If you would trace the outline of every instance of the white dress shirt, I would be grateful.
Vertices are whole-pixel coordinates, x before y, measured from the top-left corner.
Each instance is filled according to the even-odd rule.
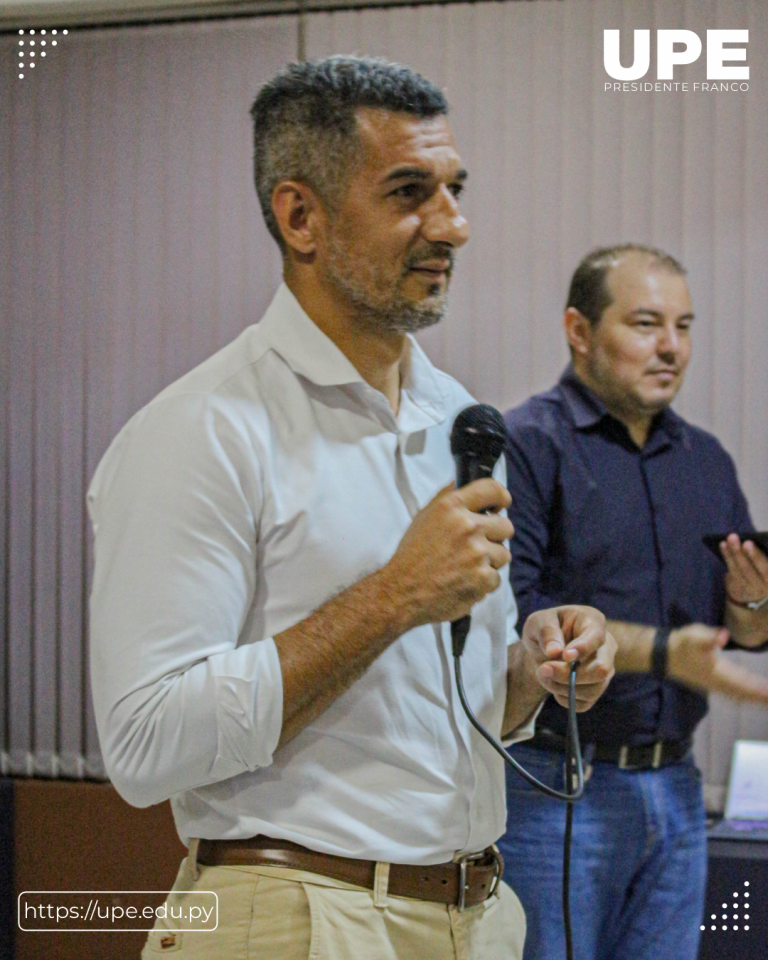
[[[457,851],[480,850],[497,839],[505,827],[503,762],[471,727],[462,710],[455,685],[448,624],[424,625],[401,636],[322,715],[276,753],[282,722],[282,677],[273,636],[302,620],[325,601],[388,562],[415,514],[456,476],[448,442],[453,417],[473,399],[455,380],[434,368],[413,339],[398,415],[308,317],[287,287],[282,285],[262,321],[160,394],[122,429],[96,470],[88,496],[95,537],[95,572],[91,602],[91,671],[97,722],[106,767],[118,791],[133,805],[146,806],[170,797],[180,837],[243,838],[261,833],[336,855],[424,864],[449,860]],[[506,645],[515,641],[516,609],[504,568],[501,587],[475,606],[462,666],[467,694],[481,722],[499,735],[506,696]],[[532,722],[513,738],[531,736]]]

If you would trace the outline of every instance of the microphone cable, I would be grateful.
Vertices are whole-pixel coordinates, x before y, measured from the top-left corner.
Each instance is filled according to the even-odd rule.
[[[577,661],[570,664],[568,702],[568,717],[565,750],[565,791],[558,791],[541,782],[521,766],[492,734],[483,727],[475,716],[467,700],[461,673],[461,657],[469,633],[471,618],[467,615],[450,623],[456,684],[462,706],[472,725],[515,771],[539,791],[567,804],[564,843],[562,899],[566,948],[566,960],[573,960],[573,951],[569,896],[570,872],[570,853],[574,803],[582,797],[585,785],[584,768],[577,721],[575,692]],[[457,416],[451,429],[450,446],[456,465],[456,487],[460,488],[482,477],[490,477],[506,442],[506,430],[503,418],[497,409],[487,404],[477,404],[464,408]]]
[[[569,891],[570,885],[570,857],[574,803],[583,796],[585,785],[583,760],[580,744],[577,718],[575,690],[577,661],[571,662],[569,677],[569,699],[565,754],[565,789],[561,792],[548,786],[529,773],[479,721],[472,710],[467,698],[463,683],[461,668],[461,657],[470,625],[470,617],[466,616],[451,624],[455,679],[461,704],[472,725],[515,771],[535,788],[546,795],[565,802],[567,806],[564,842],[562,898],[562,904],[565,934],[566,960],[573,960],[573,949]]]

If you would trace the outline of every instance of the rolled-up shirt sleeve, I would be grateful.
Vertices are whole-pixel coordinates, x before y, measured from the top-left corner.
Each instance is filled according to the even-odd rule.
[[[501,739],[502,745],[506,747],[531,739],[535,733],[535,725],[544,703],[543,699],[527,720]]]
[[[516,600],[510,584],[511,577],[504,575],[506,571],[502,569],[502,587],[507,593],[506,631],[508,648],[514,644],[522,641],[516,627],[518,620],[518,610]],[[501,738],[502,744],[506,747],[516,743],[531,739],[534,735],[536,721],[543,705],[543,700],[527,720]]]
[[[263,496],[256,442],[236,408],[203,394],[161,397],[138,414],[118,436],[97,470],[87,498],[95,537],[95,567],[90,609],[91,676],[97,725],[106,768],[121,796],[138,807],[157,803],[181,791],[226,779],[271,763],[282,725],[282,676],[274,640],[254,635],[249,615],[256,585],[258,528]]]

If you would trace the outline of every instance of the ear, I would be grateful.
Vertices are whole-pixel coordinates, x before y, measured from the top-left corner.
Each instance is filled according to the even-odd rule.
[[[589,353],[592,333],[592,324],[582,313],[573,307],[568,307],[565,312],[564,319],[564,326],[567,340],[571,349],[576,355],[583,356]]]
[[[303,183],[292,181],[283,181],[275,187],[272,197],[272,208],[285,243],[297,254],[303,257],[311,256],[316,252],[318,231],[325,220],[324,211],[319,199],[312,189]]]

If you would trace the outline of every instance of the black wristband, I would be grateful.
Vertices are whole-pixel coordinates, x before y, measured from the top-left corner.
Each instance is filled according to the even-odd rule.
[[[650,675],[658,680],[663,680],[667,675],[668,643],[671,629],[666,627],[661,627],[656,630],[653,643],[650,666]]]

